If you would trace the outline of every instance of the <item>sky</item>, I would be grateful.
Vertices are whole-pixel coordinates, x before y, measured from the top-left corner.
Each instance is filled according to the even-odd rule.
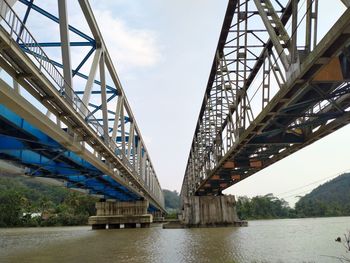
[[[91,5],[131,107],[143,137],[162,188],[180,191],[191,144],[217,44],[228,0],[179,0],[175,1],[153,0],[90,0]],[[350,160],[348,152],[350,148],[350,125],[343,128],[242,181],[226,190],[226,194],[253,196],[271,193],[285,199],[293,205],[297,199],[296,196],[303,195],[318,185],[345,171],[350,169]],[[332,1],[332,8],[327,0],[320,0],[320,24],[319,33],[321,37],[344,9],[340,1]],[[69,11],[69,22],[80,29],[86,29],[87,25],[82,23],[82,14],[78,11],[79,7],[75,1],[67,1],[71,7]],[[54,29],[41,26],[37,28],[39,37],[48,38],[47,32]],[[48,7],[52,6],[52,1],[40,1]]]
[[[207,82],[228,1],[195,0],[189,1],[184,0],[172,1],[152,0],[146,1],[108,0],[102,1],[92,0],[91,4],[109,50],[113,58],[125,91],[145,141],[162,188],[180,191],[186,165],[195,127]],[[270,193],[285,199],[293,205],[299,196],[305,194],[318,185],[350,169],[349,151],[350,147],[350,126],[345,127],[242,181],[226,190],[226,194],[254,196]],[[333,1],[331,10],[326,0],[320,0],[320,37],[326,31],[344,9],[340,1]]]

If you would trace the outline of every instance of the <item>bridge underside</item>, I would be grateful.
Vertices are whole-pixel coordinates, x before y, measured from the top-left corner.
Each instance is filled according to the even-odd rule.
[[[92,194],[100,196],[105,199],[115,199],[121,201],[133,201],[142,200],[143,198],[105,174],[76,154],[63,146],[2,105],[0,105],[0,159],[25,167],[26,167],[26,176],[50,178],[56,180],[63,181],[66,187],[70,188],[87,190],[87,194]],[[158,210],[155,206],[151,205],[147,208],[150,213]]]
[[[182,200],[192,196],[220,196],[223,190],[241,181],[264,168],[350,123],[350,30],[350,8],[346,10],[323,38],[317,44],[317,4],[313,1],[308,1],[304,16],[297,1],[290,1],[284,6],[278,1],[241,1],[230,0],[220,37],[190,152],[181,192]],[[296,41],[299,30],[303,32],[302,44]],[[306,29],[301,30],[298,24],[305,23]],[[289,22],[291,26],[289,33],[286,26]]]
[[[113,198],[125,201],[138,200],[142,197],[136,195],[128,189],[100,171],[80,157],[67,149],[14,113],[9,110],[0,104],[0,159],[9,161],[29,168],[26,173],[28,176],[41,177],[45,177],[65,181],[68,188],[79,188],[89,190],[89,193],[103,196],[105,198]]]
[[[208,179],[202,182],[196,191],[197,195],[213,195],[220,194],[223,190],[255,173],[281,159],[316,141],[338,129],[346,125],[350,122],[350,115],[348,111],[350,104],[350,84],[341,82],[314,82],[303,83],[302,79],[291,90],[279,98],[278,102],[261,116],[262,121],[257,125],[246,131],[241,134],[242,140],[234,151],[228,155],[223,157],[219,165]],[[317,103],[326,99],[335,103],[333,103],[321,112],[316,114],[309,114],[305,111]],[[295,124],[296,118],[304,118],[308,118],[303,123]]]
[[[57,6],[51,5],[43,8],[29,0],[0,1],[0,65],[1,69],[0,90],[0,158],[26,168],[27,175],[37,177],[47,177],[63,181],[70,188],[86,189],[88,193],[102,196],[106,199],[113,199],[126,202],[145,200],[149,201],[148,212],[165,211],[163,194],[145,145],[129,105],[88,1],[81,0],[76,3],[82,14],[82,23],[86,23],[89,33],[84,33],[68,23],[68,13],[66,1],[58,1]],[[33,35],[44,22],[55,30],[58,41],[37,32],[43,42],[38,43]],[[75,57],[76,67],[72,67],[74,52],[70,52],[72,47],[91,48],[85,57]],[[27,20],[36,12],[35,20],[27,24]],[[69,35],[73,35],[74,42],[69,40]],[[46,36],[50,41],[45,42]]]

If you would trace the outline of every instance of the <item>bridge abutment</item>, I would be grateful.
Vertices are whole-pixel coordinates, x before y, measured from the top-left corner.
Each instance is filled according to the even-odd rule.
[[[197,227],[220,226],[242,226],[247,224],[247,223],[239,219],[236,210],[236,203],[234,195],[222,195],[220,196],[190,196],[184,198],[183,203],[182,224],[188,227]]]
[[[149,201],[138,201],[124,202],[113,200],[108,200],[104,202],[96,202],[96,216],[91,216],[89,219],[89,225],[91,225],[93,229],[106,229],[107,225],[109,229],[118,229],[123,227],[126,228],[134,228],[138,227],[145,228],[149,227],[153,220],[152,214],[148,214],[147,211],[149,205]]]

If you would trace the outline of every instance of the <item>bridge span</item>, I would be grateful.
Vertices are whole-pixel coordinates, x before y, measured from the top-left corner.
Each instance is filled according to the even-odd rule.
[[[222,224],[234,223],[238,218],[226,206],[233,198],[222,196],[222,191],[272,164],[331,133],[350,122],[350,70],[350,1],[342,1],[345,11],[330,28],[321,40],[318,32],[328,17],[319,17],[319,0],[292,1],[262,0],[229,0],[228,5],[206,88],[189,155],[181,192],[184,222],[189,225]]]
[[[165,212],[163,194],[148,152],[104,41],[95,19],[92,8],[87,0],[80,0],[73,3],[63,0],[52,2],[48,5],[42,2],[42,6],[31,0],[0,0],[0,65],[1,69],[0,90],[0,158],[25,167],[28,175],[36,177],[47,177],[64,181],[67,187],[85,189],[91,194],[99,195],[105,199],[123,201],[123,206],[129,201],[129,214],[141,210],[143,214]],[[84,32],[68,22],[68,7],[74,4],[81,10],[81,24],[86,24],[90,32]],[[98,210],[99,215],[115,215],[111,212]],[[112,201],[105,205],[116,207]],[[130,208],[135,201],[136,209]]]

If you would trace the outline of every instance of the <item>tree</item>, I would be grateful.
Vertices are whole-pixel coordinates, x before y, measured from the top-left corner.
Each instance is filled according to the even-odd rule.
[[[22,200],[23,196],[17,192],[12,190],[6,190],[0,192],[0,227],[17,226],[21,224],[22,212]]]
[[[272,194],[268,194],[264,196],[256,196],[251,199],[245,196],[241,197],[238,197],[237,202],[237,210],[238,216],[242,219],[258,219],[281,218],[287,218],[293,211],[285,200],[276,198]]]
[[[313,191],[301,198],[296,204],[295,208],[296,212],[299,217],[319,217],[328,216],[346,216],[350,215],[350,172],[339,176],[328,182],[315,188]]]
[[[164,196],[165,204],[166,209],[169,209],[180,210],[180,198],[179,194],[176,190],[172,191],[164,189],[163,192]]]
[[[32,179],[18,176],[10,176],[2,175],[0,178],[0,227],[19,226],[35,226],[40,225],[44,226],[61,225],[82,225],[86,224],[89,216],[95,214],[95,206],[96,198],[60,187],[45,184]],[[37,212],[41,212],[41,218],[32,218],[31,214]]]

